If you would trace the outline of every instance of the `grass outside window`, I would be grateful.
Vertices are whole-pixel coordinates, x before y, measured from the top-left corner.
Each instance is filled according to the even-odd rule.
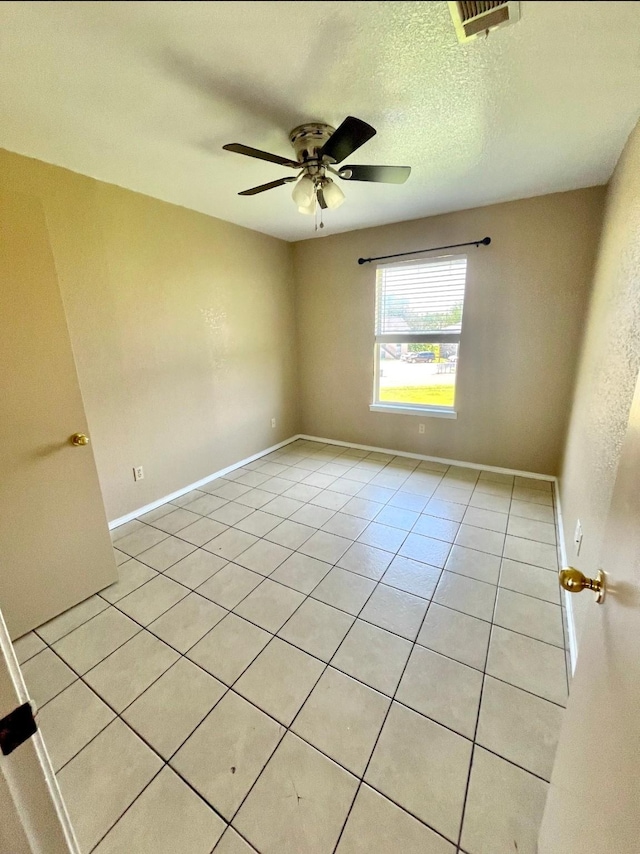
[[[404,403],[412,405],[424,405],[442,407],[454,407],[455,385],[452,381],[450,385],[430,386],[402,386],[380,389],[380,403]]]

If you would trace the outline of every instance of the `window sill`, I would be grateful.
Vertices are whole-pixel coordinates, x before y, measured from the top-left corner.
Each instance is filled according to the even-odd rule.
[[[370,404],[370,411],[377,412],[392,413],[408,415],[418,415],[424,417],[431,417],[451,419],[457,419],[457,412],[451,409],[440,409],[436,407],[431,408],[419,406],[414,407],[410,406],[387,404]]]

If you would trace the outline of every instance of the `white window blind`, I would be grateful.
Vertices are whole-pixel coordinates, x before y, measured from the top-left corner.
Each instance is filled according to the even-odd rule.
[[[459,341],[465,292],[466,271],[467,259],[462,256],[449,257],[384,265],[377,267],[377,284],[375,330],[377,342],[448,341]]]

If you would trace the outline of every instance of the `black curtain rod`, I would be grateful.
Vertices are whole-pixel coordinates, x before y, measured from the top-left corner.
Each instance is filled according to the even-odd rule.
[[[374,261],[400,257],[426,252],[470,246],[480,247],[482,245],[488,246],[491,242],[491,237],[486,237],[481,240],[462,243],[445,246],[433,247],[427,249],[415,250],[411,252],[406,252],[367,258],[358,258],[359,265]]]

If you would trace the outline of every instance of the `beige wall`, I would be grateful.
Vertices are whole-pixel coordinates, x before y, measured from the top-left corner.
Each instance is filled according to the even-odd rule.
[[[579,366],[579,370],[560,483],[565,538],[569,562],[592,576],[599,567],[601,546],[621,449],[640,364],[640,123],[630,137],[609,185],[600,247],[589,314]],[[578,633],[591,601],[588,597],[576,596],[573,601]],[[576,556],[573,540],[577,518],[582,522],[583,538],[580,556]]]
[[[0,186],[37,196],[43,201],[108,516],[114,519],[288,437],[298,431],[296,359],[291,246],[283,241],[27,158],[0,150]],[[131,467],[143,464],[146,479],[134,484]]]
[[[123,515],[297,432],[551,474],[558,470],[605,189],[591,188],[290,244],[9,152],[0,151],[0,187],[33,194],[43,200],[109,519]],[[469,251],[468,286],[458,385],[458,421],[370,412],[375,266],[358,266],[357,257],[485,236],[492,236],[492,246]],[[145,466],[145,481],[135,484],[132,466]],[[418,436],[418,422],[426,423],[426,435]],[[297,371],[296,329],[299,354],[300,384]]]
[[[583,320],[585,315],[601,221],[604,187],[594,187],[296,243],[294,247],[303,431],[308,434],[460,460],[557,475],[568,418]],[[357,258],[479,239],[488,234],[493,239],[490,248],[469,249],[467,287],[456,400],[457,421],[368,411],[372,396],[375,265],[358,266]],[[418,435],[418,422],[425,422],[426,434]]]

